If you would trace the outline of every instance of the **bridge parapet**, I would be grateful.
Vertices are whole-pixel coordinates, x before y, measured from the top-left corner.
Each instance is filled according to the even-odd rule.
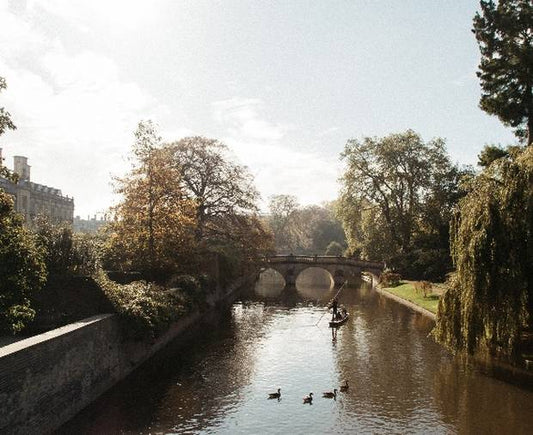
[[[265,258],[265,266],[276,270],[282,275],[285,280],[286,285],[291,286],[295,285],[298,275],[304,270],[310,267],[318,267],[324,269],[330,273],[336,286],[342,285],[349,276],[360,276],[364,271],[378,276],[384,269],[384,263],[367,261],[358,259],[340,256],[328,256],[286,255],[276,255]]]
[[[294,255],[276,255],[274,256],[266,257],[266,263],[296,263],[323,264],[346,265],[350,265],[364,268],[368,268],[380,270],[384,269],[384,262],[375,262],[340,256],[316,256]]]

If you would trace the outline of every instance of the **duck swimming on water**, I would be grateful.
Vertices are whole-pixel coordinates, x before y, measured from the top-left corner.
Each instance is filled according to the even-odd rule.
[[[327,392],[323,392],[323,397],[326,398],[336,398],[337,392],[338,391],[336,388],[332,391],[334,392],[329,391]]]
[[[340,386],[340,390],[341,392],[345,392],[348,391],[349,385],[348,387],[348,382],[349,381],[345,380],[343,385]]]
[[[269,393],[268,395],[268,399],[279,399],[281,396],[281,389],[279,388],[278,387],[277,392],[273,393]]]
[[[312,399],[313,394],[311,391],[307,397],[306,395],[303,399],[303,403],[305,404],[307,403],[311,404],[313,399],[313,397]]]

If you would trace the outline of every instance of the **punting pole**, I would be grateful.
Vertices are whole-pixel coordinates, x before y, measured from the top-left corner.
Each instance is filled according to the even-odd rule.
[[[339,294],[348,281],[346,280],[341,286],[332,300],[336,298]],[[320,318],[315,325],[316,327],[318,324],[322,319],[327,312],[324,312],[322,316]]]

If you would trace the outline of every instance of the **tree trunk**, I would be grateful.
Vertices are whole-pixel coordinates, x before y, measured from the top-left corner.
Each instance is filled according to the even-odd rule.
[[[530,110],[529,115],[527,119],[527,145],[529,146],[533,144],[533,110]]]
[[[528,119],[527,126],[527,146],[533,145],[533,88],[531,84],[532,83],[528,83],[526,90],[527,100],[527,108],[528,112],[527,115]]]

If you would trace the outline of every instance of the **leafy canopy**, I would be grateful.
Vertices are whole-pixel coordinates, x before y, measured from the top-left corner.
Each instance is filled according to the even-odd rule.
[[[253,212],[257,210],[256,201],[260,197],[253,183],[253,179],[247,168],[234,162],[230,157],[227,146],[215,139],[197,136],[185,138],[167,145],[173,167],[179,174],[184,195],[196,204],[197,235],[197,241],[205,237],[218,237],[220,218],[225,216]]]
[[[473,22],[473,31],[478,42],[481,55],[478,74],[481,82],[482,93],[479,106],[486,112],[497,116],[504,124],[516,128],[516,133],[518,137],[526,139],[528,144],[533,143],[533,2],[529,0],[500,0],[497,4],[491,0],[482,0],[480,4],[481,12],[476,13]]]
[[[176,272],[180,267],[180,263],[193,249],[192,237],[195,224],[194,203],[187,199],[181,185],[181,173],[172,163],[168,149],[162,148],[155,128],[150,121],[140,123],[135,135],[136,139],[133,148],[134,161],[132,171],[124,177],[116,180],[116,191],[122,195],[122,201],[113,209],[114,219],[109,229],[107,264],[121,269],[141,271],[151,279],[158,274],[166,275]]]
[[[437,138],[425,143],[418,134],[411,130],[402,133],[392,134],[382,138],[367,137],[362,140],[352,139],[348,141],[341,157],[346,163],[346,169],[341,179],[342,188],[338,212],[346,232],[350,251],[365,258],[380,261],[386,260],[389,265],[402,269],[402,273],[413,275],[425,274],[426,267],[437,257],[441,257],[439,264],[444,266],[431,274],[438,276],[411,276],[415,278],[441,279],[450,266],[448,246],[448,225],[452,207],[461,195],[460,180],[468,172],[453,165],[445,151],[443,139]]]
[[[521,330],[530,322],[533,311],[533,280],[531,260],[533,256],[533,149],[529,146],[518,157],[511,159],[500,159],[494,162],[472,181],[470,192],[460,202],[452,222],[451,238],[452,254],[456,272],[451,282],[452,286],[440,301],[435,335],[438,340],[456,350],[464,350],[472,353],[478,350],[485,350],[511,356],[516,352]]]
[[[43,250],[39,246],[34,235],[24,227],[22,216],[14,211],[12,197],[0,189],[0,331],[9,331],[16,333],[23,329],[35,316],[35,312],[31,306],[31,295],[42,288],[46,280],[46,271]]]
[[[2,107],[0,107],[0,136],[8,129],[15,130],[16,127],[12,121],[9,113]],[[16,182],[16,174],[11,173],[7,168],[3,166],[3,162],[0,158],[0,176],[11,180]],[[0,77],[0,92],[7,87],[5,79],[2,77]]]

